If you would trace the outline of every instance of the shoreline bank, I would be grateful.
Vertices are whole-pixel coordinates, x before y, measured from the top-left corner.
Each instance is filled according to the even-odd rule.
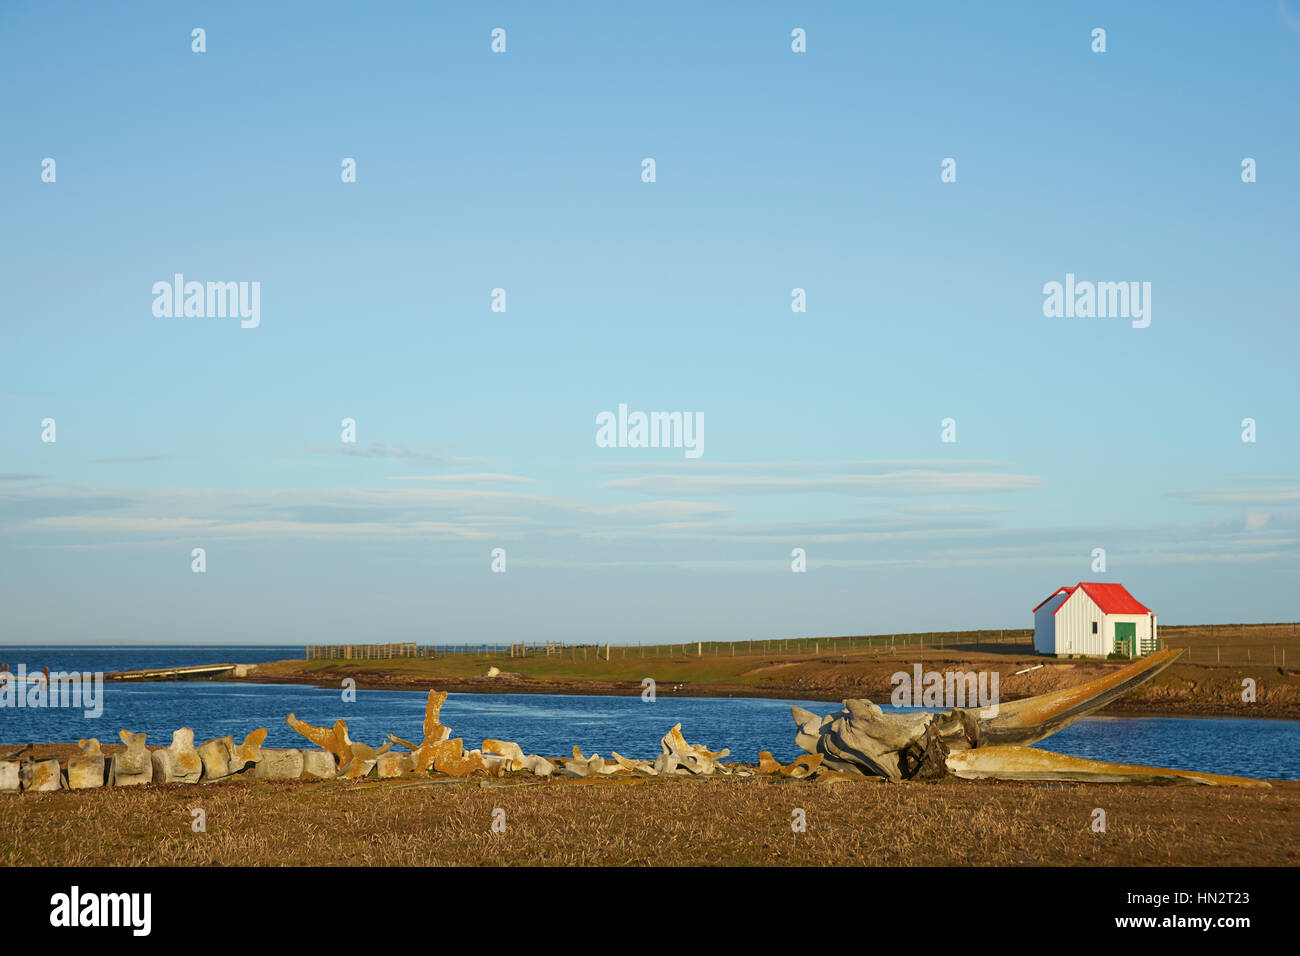
[[[583,662],[576,665],[528,658],[515,665],[533,673],[505,672],[486,677],[490,660],[416,659],[381,661],[278,661],[250,666],[241,676],[223,678],[230,683],[297,684],[333,689],[349,678],[358,689],[427,691],[431,687],[463,694],[552,694],[582,696],[640,696],[645,678],[653,678],[657,697],[791,699],[839,704],[846,699],[867,699],[882,705],[891,704],[892,675],[917,663],[933,671],[997,671],[1001,674],[999,699],[1005,703],[1074,686],[1124,666],[1118,661],[1050,661],[987,655],[951,656],[940,651],[907,660],[858,656],[785,660],[693,659]],[[1098,717],[1201,717],[1300,720],[1300,673],[1257,665],[1221,666],[1175,663],[1153,680],[1097,712]],[[1255,701],[1243,700],[1245,680],[1253,681]]]

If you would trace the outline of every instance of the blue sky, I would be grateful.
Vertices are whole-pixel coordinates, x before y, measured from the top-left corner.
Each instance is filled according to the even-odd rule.
[[[1300,449],[1295,285],[1300,205],[1300,2],[1239,4],[943,5],[533,5],[262,5],[5,3],[0,10],[2,344],[0,366],[0,642],[665,641],[1030,626],[1030,608],[1061,583],[1120,580],[1168,624],[1295,620],[1300,568]],[[597,448],[595,416],[616,406],[703,414],[704,456],[688,461],[680,449]],[[259,281],[262,321],[252,330],[229,318],[155,318],[151,287],[179,272],[194,281]],[[1151,322],[1043,316],[1043,287],[1065,278],[1152,283]],[[357,160],[357,183],[340,182],[343,157]],[[807,53],[790,52],[793,28],[807,30]],[[1258,182],[1241,182],[1242,158],[1256,159]],[[490,311],[491,289],[507,290],[507,312]],[[507,30],[507,52],[489,51],[494,27]],[[207,572],[191,573],[193,547],[206,549]],[[791,312],[793,288],[807,290],[807,313]],[[507,573],[489,569],[495,547],[507,549]],[[944,158],[957,160],[957,182],[940,183]],[[191,52],[192,28],[206,30],[207,53]],[[357,421],[356,444],[339,440],[345,417]],[[795,547],[806,549],[808,572],[791,573]],[[1106,29],[1107,52],[1091,52],[1093,28]],[[1095,547],[1107,549],[1107,573],[1091,571]],[[957,442],[939,440],[946,417],[957,420]],[[657,181],[641,181],[642,158],[655,158]],[[1257,442],[1240,440],[1245,417],[1257,420]],[[41,182],[43,158],[56,160],[56,182]],[[44,418],[56,419],[57,442],[41,441]]]

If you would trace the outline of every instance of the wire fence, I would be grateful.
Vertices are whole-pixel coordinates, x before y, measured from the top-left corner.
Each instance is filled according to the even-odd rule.
[[[988,630],[964,632],[948,632],[731,641],[702,641],[658,644],[570,643],[553,641],[498,644],[339,644],[306,646],[306,660],[389,660],[399,658],[434,658],[460,656],[491,658],[520,658],[557,657],[575,660],[609,660],[652,657],[764,656],[785,654],[841,656],[848,653],[887,652],[907,648],[914,650],[927,648],[1010,649],[1016,646],[1032,648],[1032,630]]]
[[[960,650],[968,652],[1033,653],[1033,629],[992,629],[968,631],[795,638],[766,638],[738,641],[703,641],[644,644],[544,641],[539,642],[422,644],[414,643],[306,645],[307,660],[386,660],[413,658],[471,657],[493,659],[556,658],[574,661],[613,661],[636,658],[660,658],[821,656],[838,659],[854,655],[876,656],[924,650]],[[1300,659],[1300,648],[1296,648],[1297,623],[1158,626],[1159,647],[1183,649],[1183,663],[1286,666],[1288,646],[1293,665]]]

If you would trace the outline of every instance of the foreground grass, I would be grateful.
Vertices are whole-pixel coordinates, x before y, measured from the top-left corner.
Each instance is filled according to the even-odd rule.
[[[956,781],[899,784],[846,781],[827,783],[756,778],[537,781],[526,775],[501,780],[400,779],[374,782],[275,783],[244,779],[211,786],[161,786],[40,794],[0,794],[0,865],[689,865],[1179,865],[1295,865],[1300,844],[1300,783],[1278,782],[1268,791],[1205,788]],[[1091,830],[1096,807],[1107,811],[1106,833]],[[191,831],[195,808],[205,810],[207,833]],[[807,832],[791,831],[794,810],[806,812]],[[506,832],[492,832],[493,813],[504,810]]]

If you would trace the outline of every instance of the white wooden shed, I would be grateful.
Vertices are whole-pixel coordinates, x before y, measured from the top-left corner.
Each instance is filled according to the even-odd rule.
[[[1076,655],[1105,656],[1115,652],[1131,657],[1150,654],[1157,649],[1157,619],[1155,613],[1135,599],[1122,584],[1114,583],[1082,582],[1076,585],[1061,587],[1034,609],[1034,647],[1037,652],[1059,656]]]

